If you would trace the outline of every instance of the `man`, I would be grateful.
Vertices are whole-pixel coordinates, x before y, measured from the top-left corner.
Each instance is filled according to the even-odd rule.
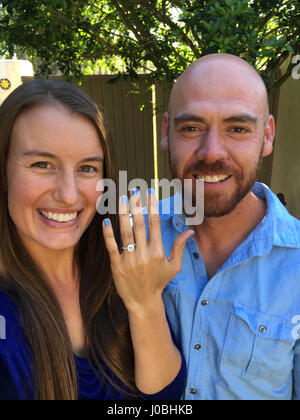
[[[177,81],[171,94],[169,112],[164,116],[161,147],[169,154],[171,171],[174,178],[189,179],[195,184],[198,178],[204,180],[204,222],[194,227],[195,235],[189,239],[184,252],[181,272],[169,284],[163,294],[169,320],[183,348],[189,371],[184,399],[207,400],[281,400],[300,399],[300,241],[300,222],[291,216],[267,186],[256,182],[263,157],[272,153],[275,130],[274,118],[269,114],[267,92],[261,77],[249,64],[235,56],[218,54],[207,56],[193,63]],[[180,233],[188,228],[184,217],[172,213],[168,215],[161,214],[163,238],[166,255],[170,252],[173,242]]]

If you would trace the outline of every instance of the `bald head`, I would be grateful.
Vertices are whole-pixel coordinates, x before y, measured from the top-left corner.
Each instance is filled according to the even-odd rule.
[[[169,107],[169,112],[172,112],[173,103],[191,87],[201,95],[201,91],[204,95],[208,90],[216,95],[223,94],[234,95],[238,98],[244,96],[244,92],[249,96],[249,100],[252,100],[261,107],[265,120],[269,117],[268,93],[264,81],[256,70],[244,60],[236,56],[228,54],[212,54],[203,57],[192,63],[184,73],[180,76],[175,84],[171,93]]]

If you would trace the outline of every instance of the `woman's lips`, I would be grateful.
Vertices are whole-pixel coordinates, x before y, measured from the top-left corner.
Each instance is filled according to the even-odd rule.
[[[44,224],[50,227],[63,229],[75,226],[78,222],[80,218],[83,211],[83,210],[78,211],[78,212],[74,211],[73,213],[69,211],[64,211],[56,212],[49,210],[45,211],[45,210],[37,210],[38,214],[40,218]],[[77,217],[69,221],[57,221],[52,219],[48,219],[45,215],[41,214],[41,211],[45,213],[51,213],[59,215],[60,214],[64,215],[69,214],[77,213]]]

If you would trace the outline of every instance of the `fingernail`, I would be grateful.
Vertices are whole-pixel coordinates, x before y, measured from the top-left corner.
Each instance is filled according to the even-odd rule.
[[[105,227],[109,227],[110,225],[110,220],[109,219],[105,219],[105,223],[104,221],[105,225]]]
[[[128,197],[126,196],[122,196],[122,205],[126,206],[128,202]]]
[[[154,194],[155,196],[155,190],[151,188],[149,190],[149,195],[153,196]]]
[[[137,196],[139,194],[139,190],[136,188],[137,189],[133,189],[132,192],[133,196]]]

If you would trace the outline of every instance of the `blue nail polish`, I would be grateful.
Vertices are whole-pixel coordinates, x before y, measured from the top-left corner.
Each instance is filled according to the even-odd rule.
[[[126,196],[122,196],[122,205],[126,206],[128,202],[128,197]]]
[[[151,188],[149,190],[149,195],[153,196],[154,194],[155,196],[155,190]]]
[[[133,196],[137,196],[139,194],[139,190],[136,188],[137,189],[133,189],[132,192]]]
[[[105,223],[104,221],[106,227],[109,227],[110,225],[110,220],[109,219],[105,219]]]

